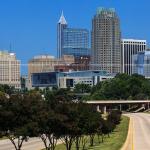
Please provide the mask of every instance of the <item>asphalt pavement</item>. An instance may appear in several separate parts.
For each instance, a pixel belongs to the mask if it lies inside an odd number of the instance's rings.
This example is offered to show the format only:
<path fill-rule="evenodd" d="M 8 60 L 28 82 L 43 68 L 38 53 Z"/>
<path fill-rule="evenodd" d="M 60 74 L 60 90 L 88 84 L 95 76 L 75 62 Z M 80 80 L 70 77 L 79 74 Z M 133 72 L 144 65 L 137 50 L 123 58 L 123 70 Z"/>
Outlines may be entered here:
<path fill-rule="evenodd" d="M 130 133 L 131 133 L 129 138 L 127 139 L 131 140 L 127 143 L 129 143 L 128 148 L 125 149 L 128 150 L 150 150 L 150 114 L 142 113 L 134 113 L 126 115 L 129 116 L 131 118 L 132 122 L 130 124 Z"/>
<path fill-rule="evenodd" d="M 40 138 L 30 138 L 28 142 L 24 142 L 23 145 L 22 150 L 40 150 L 44 148 L 44 145 Z M 15 150 L 15 149 L 11 142 L 9 142 L 11 141 L 7 139 L 5 140 L 0 140 L 0 150 Z"/>

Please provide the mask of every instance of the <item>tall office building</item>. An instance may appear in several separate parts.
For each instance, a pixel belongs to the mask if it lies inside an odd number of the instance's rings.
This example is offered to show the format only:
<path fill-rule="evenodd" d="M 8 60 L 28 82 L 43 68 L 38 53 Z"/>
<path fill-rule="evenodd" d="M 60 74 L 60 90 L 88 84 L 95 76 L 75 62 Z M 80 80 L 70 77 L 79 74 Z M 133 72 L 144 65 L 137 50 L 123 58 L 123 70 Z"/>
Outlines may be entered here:
<path fill-rule="evenodd" d="M 16 59 L 16 55 L 13 53 L 9 53 L 6 51 L 0 51 L 0 84 L 7 84 L 7 85 L 15 87 L 16 89 L 20 89 L 21 88 L 20 75 L 20 60 L 18 60 Z"/>
<path fill-rule="evenodd" d="M 57 48 L 58 58 L 60 58 L 64 55 L 74 55 L 75 57 L 88 56 L 90 55 L 89 42 L 89 31 L 85 29 L 75 28 L 68 28 L 68 26 L 65 18 L 63 14 L 63 12 L 58 23 L 57 32 Z"/>
<path fill-rule="evenodd" d="M 110 73 L 118 73 L 122 72 L 121 67 L 121 39 L 120 22 L 119 18 L 116 12 L 115 13 L 115 9 L 98 8 L 97 11 L 97 12 L 92 21 L 92 59 L 91 68 L 95 70 L 104 70 L 109 72 Z"/>
<path fill-rule="evenodd" d="M 61 58 L 62 54 L 63 42 L 63 30 L 67 28 L 67 22 L 63 14 L 63 11 L 62 13 L 57 26 L 57 57 L 60 58 Z"/>
<path fill-rule="evenodd" d="M 132 64 L 133 66 L 132 62 L 133 62 L 132 58 L 133 58 L 132 56 L 136 54 L 138 54 L 138 52 L 142 52 L 146 50 L 146 46 L 147 44 L 146 40 L 142 40 L 128 39 L 122 39 L 121 45 L 122 53 L 122 63 L 123 73 L 125 73 L 131 75 L 132 73 Z"/>

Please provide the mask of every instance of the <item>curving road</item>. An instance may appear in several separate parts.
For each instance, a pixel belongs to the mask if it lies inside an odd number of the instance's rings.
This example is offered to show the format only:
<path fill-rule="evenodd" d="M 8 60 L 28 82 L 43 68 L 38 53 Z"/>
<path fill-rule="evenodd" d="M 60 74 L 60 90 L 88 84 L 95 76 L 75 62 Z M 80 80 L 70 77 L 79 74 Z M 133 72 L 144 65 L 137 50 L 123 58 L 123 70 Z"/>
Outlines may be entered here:
<path fill-rule="evenodd" d="M 22 150 L 40 150 L 44 148 L 43 141 L 42 143 L 40 138 L 33 138 L 31 139 L 27 142 L 25 142 L 24 141 Z M 15 149 L 9 140 L 0 140 L 0 150 L 15 150 Z"/>
<path fill-rule="evenodd" d="M 132 114 L 128 114 L 127 117 L 128 115 L 131 119 L 132 120 L 130 124 L 130 133 L 131 133 L 129 138 L 128 147 L 124 150 L 150 150 L 150 114 L 140 113 L 134 113 Z"/>

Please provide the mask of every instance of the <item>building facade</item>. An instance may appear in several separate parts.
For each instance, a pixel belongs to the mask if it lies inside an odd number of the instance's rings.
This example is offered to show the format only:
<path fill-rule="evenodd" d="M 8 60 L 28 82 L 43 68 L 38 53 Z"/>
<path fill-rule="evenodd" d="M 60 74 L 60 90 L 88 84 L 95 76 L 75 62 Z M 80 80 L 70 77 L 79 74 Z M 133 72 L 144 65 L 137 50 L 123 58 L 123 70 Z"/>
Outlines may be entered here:
<path fill-rule="evenodd" d="M 137 73 L 137 74 L 145 76 L 146 78 L 150 78 L 150 51 L 145 51 L 143 52 L 139 52 L 139 53 L 132 56 L 133 65 L 132 69 L 132 73 Z"/>
<path fill-rule="evenodd" d="M 41 56 L 36 56 L 30 60 L 29 59 L 28 66 L 28 75 L 29 83 L 29 87 L 31 87 L 31 74 L 36 73 L 47 72 L 54 71 L 54 66 L 57 65 L 62 64 L 63 62 L 62 60 L 58 59 L 57 60 L 54 56 L 46 55 L 39 55 Z"/>
<path fill-rule="evenodd" d="M 98 7 L 97 12 L 92 21 L 92 59 L 91 68 L 94 68 L 94 70 L 105 70 L 109 72 L 110 73 L 118 73 L 122 72 L 121 67 L 121 38 L 120 21 L 118 16 L 114 9 L 99 8 Z"/>
<path fill-rule="evenodd" d="M 138 54 L 138 52 L 142 52 L 146 50 L 147 44 L 146 40 L 142 40 L 128 39 L 122 39 L 121 47 L 122 51 L 122 67 L 123 73 L 125 73 L 129 75 L 133 74 L 132 73 L 132 64 L 133 66 L 132 61 L 133 63 L 132 58 L 133 58 L 132 56 L 136 54 Z"/>
<path fill-rule="evenodd" d="M 10 53 L 6 51 L 0 51 L 0 84 L 7 84 L 7 85 L 15 87 L 16 89 L 20 89 L 21 88 L 20 75 L 20 60 L 17 60 L 16 57 L 15 53 Z"/>
<path fill-rule="evenodd" d="M 74 62 L 74 63 L 63 64 L 55 65 L 55 71 L 62 72 L 67 72 L 71 70 L 74 71 L 78 71 L 89 70 L 90 58 L 90 56 L 81 56 L 79 57 L 75 57 Z"/>
<path fill-rule="evenodd" d="M 70 72 L 60 73 L 59 76 L 59 80 L 58 78 L 59 84 L 59 88 L 74 88 L 76 84 L 85 84 L 91 86 L 91 87 L 98 84 L 99 82 L 113 78 L 114 77 L 109 75 L 111 74 L 109 74 L 105 71 L 97 71 L 91 70 L 89 71 L 82 71 Z"/>
<path fill-rule="evenodd" d="M 30 60 L 29 59 L 28 66 L 28 73 L 29 89 L 31 86 L 31 75 L 34 73 L 38 73 L 49 72 L 57 70 L 54 68 L 57 66 L 67 66 L 71 64 L 75 63 L 75 59 L 73 55 L 63 55 L 61 59 L 58 59 L 53 56 L 49 55 L 38 55 L 40 56 L 36 56 Z"/>
<path fill-rule="evenodd" d="M 84 56 L 88 56 L 90 55 L 89 42 L 89 31 L 85 29 L 75 28 L 69 28 L 67 24 L 66 20 L 63 14 L 63 12 L 58 23 L 57 32 L 57 48 L 58 58 L 60 58 L 64 55 L 72 55 L 76 57 Z"/>
<path fill-rule="evenodd" d="M 56 72 L 38 73 L 33 73 L 32 76 L 32 87 L 39 87 L 43 88 L 48 87 L 68 88 L 74 88 L 76 84 L 82 84 L 80 83 L 86 84 L 92 86 L 93 86 L 102 81 L 113 78 L 113 77 L 109 75 L 106 71 L 72 71 L 68 72 Z"/>

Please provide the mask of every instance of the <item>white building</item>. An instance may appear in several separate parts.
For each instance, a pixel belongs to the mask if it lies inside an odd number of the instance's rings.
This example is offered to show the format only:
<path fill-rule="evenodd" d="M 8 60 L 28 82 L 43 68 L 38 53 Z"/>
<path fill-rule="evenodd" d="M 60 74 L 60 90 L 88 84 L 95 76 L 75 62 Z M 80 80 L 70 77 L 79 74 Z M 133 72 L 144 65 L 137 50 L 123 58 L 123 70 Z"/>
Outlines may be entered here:
<path fill-rule="evenodd" d="M 9 53 L 6 51 L 0 51 L 0 84 L 8 84 L 6 85 L 12 86 L 18 89 L 22 88 L 21 87 L 20 78 L 20 60 L 17 60 L 16 57 L 15 53 Z"/>
<path fill-rule="evenodd" d="M 83 84 L 81 83 L 88 85 L 93 86 L 102 81 L 113 78 L 115 76 L 112 76 L 105 71 L 89 70 L 87 71 L 79 71 L 61 72 L 53 72 L 37 73 L 33 73 L 32 76 L 32 87 L 38 87 L 43 88 L 50 87 L 67 88 L 74 88 L 76 84 Z"/>
<path fill-rule="evenodd" d="M 142 52 L 146 50 L 147 48 L 147 44 L 146 40 L 142 40 L 130 39 L 122 39 L 121 45 L 122 53 L 122 72 L 130 75 L 132 74 L 132 56 L 136 54 L 138 54 L 138 52 Z"/>
<path fill-rule="evenodd" d="M 74 88 L 76 84 L 83 84 L 90 85 L 91 87 L 102 81 L 109 79 L 111 79 L 115 76 L 110 76 L 110 74 L 108 74 L 104 71 L 71 71 L 73 72 L 69 72 L 59 73 L 59 77 L 58 80 L 59 84 L 59 88 L 68 88 L 66 87 Z"/>

